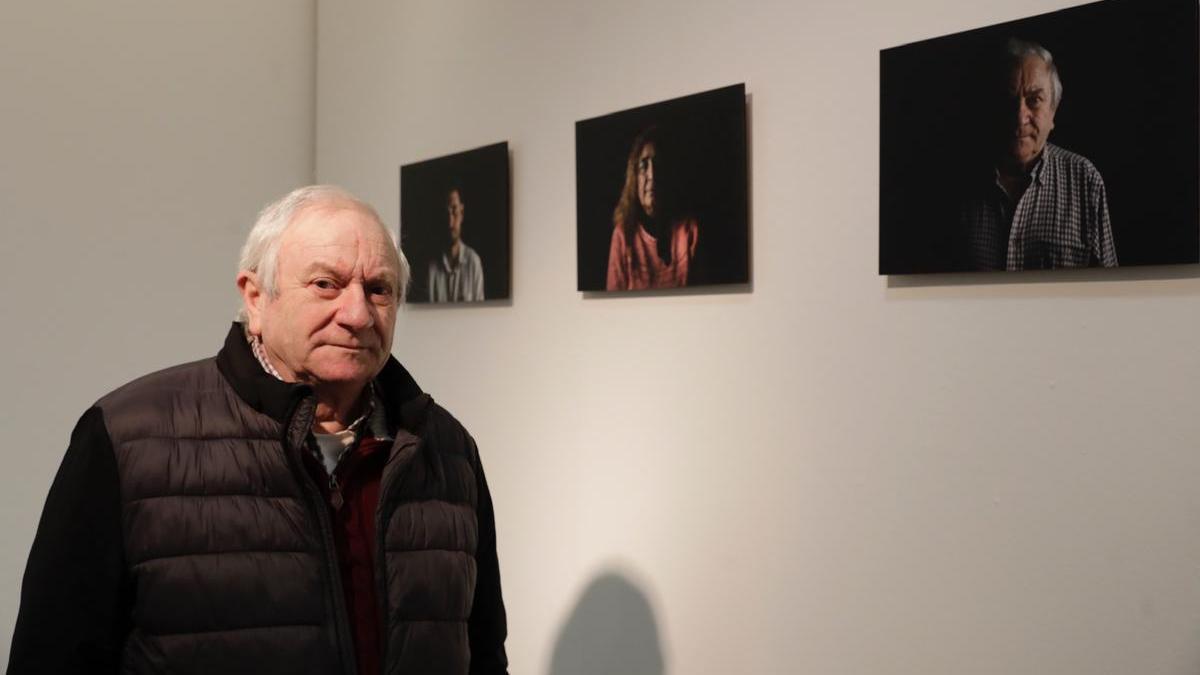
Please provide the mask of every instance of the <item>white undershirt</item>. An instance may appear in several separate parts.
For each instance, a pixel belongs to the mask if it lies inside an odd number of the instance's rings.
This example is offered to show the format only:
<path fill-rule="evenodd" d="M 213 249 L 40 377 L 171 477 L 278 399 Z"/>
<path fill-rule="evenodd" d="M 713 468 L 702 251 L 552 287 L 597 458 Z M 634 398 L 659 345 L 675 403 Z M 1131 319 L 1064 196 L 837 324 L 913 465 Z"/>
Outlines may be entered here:
<path fill-rule="evenodd" d="M 320 451 L 320 459 L 328 474 L 332 475 L 343 456 L 354 444 L 360 430 L 365 424 L 368 433 L 379 440 L 390 440 L 383 404 L 376 392 L 373 383 L 367 383 L 370 390 L 370 400 L 367 411 L 342 431 L 328 434 L 312 432 Z M 246 338 L 254 355 L 264 370 L 280 381 L 285 381 L 272 366 L 267 358 L 260 339 L 250 334 L 248 328 L 244 328 Z"/>

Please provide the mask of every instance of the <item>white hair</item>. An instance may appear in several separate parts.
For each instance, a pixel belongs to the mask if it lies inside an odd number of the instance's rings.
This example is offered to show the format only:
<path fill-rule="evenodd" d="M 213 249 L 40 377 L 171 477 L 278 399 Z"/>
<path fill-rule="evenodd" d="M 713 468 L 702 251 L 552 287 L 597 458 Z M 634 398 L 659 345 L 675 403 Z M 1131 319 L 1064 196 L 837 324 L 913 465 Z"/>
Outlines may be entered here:
<path fill-rule="evenodd" d="M 1051 81 L 1051 105 L 1056 110 L 1062 98 L 1063 87 L 1054 58 L 1050 51 L 1038 43 L 1013 37 L 1008 40 L 1006 47 L 1007 56 L 1018 62 L 1028 57 L 1038 57 L 1046 64 Z"/>
<path fill-rule="evenodd" d="M 395 246 L 398 262 L 397 276 L 398 280 L 397 297 L 402 303 L 409 285 L 410 266 L 399 246 L 395 235 L 383 223 L 377 212 L 372 206 L 341 187 L 330 185 L 312 185 L 296 189 L 262 209 L 242 248 L 239 263 L 239 272 L 243 271 L 256 273 L 260 287 L 267 297 L 274 298 L 277 294 L 277 267 L 280 244 L 284 233 L 298 215 L 309 208 L 322 205 L 348 205 L 369 215 L 387 235 L 388 240 Z M 238 311 L 237 320 L 244 323 L 248 320 L 244 306 Z"/>

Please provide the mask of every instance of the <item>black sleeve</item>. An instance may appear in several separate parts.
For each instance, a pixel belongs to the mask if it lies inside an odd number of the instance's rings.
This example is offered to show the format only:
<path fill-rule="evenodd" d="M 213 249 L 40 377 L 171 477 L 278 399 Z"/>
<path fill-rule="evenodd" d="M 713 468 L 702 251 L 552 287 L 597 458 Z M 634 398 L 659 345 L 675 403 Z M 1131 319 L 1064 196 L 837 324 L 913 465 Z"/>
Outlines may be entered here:
<path fill-rule="evenodd" d="M 115 674 L 119 670 L 121 649 L 130 628 L 130 591 L 123 558 L 120 493 L 116 461 L 100 408 L 93 407 L 84 413 L 74 429 L 69 446 L 48 495 L 28 561 L 22 585 L 20 609 L 12 640 L 8 674 Z"/>
<path fill-rule="evenodd" d="M 468 628 L 471 653 L 470 672 L 474 675 L 507 675 L 508 661 L 504 645 L 507 633 L 506 616 L 502 595 L 496 545 L 496 536 L 493 506 L 483 470 L 476 450 L 475 457 L 475 467 L 478 496 L 477 516 L 479 532 L 478 548 L 476 553 L 477 579 L 473 604 Z"/>

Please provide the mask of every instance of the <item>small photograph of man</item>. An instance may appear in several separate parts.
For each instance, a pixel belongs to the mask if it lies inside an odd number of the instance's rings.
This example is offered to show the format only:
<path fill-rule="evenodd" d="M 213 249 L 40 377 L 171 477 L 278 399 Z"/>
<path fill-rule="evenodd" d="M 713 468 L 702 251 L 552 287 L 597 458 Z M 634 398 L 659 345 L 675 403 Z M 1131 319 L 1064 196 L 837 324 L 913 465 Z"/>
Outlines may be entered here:
<path fill-rule="evenodd" d="M 1010 271 L 1200 263 L 1200 108 L 1197 4 L 1191 0 L 1110 0 L 881 51 L 880 274 L 908 274 L 932 272 Z"/>
<path fill-rule="evenodd" d="M 736 85 L 578 122 L 576 129 L 578 291 L 641 291 L 749 282 L 749 253 L 745 85 Z"/>
<path fill-rule="evenodd" d="M 462 240 L 465 205 L 461 188 L 454 186 L 449 189 L 446 199 L 447 224 L 445 244 L 441 255 L 428 263 L 428 290 L 430 302 L 471 302 L 485 300 L 483 266 L 479 254 Z"/>
<path fill-rule="evenodd" d="M 413 303 L 474 303 L 508 298 L 511 241 L 508 143 L 500 143 L 473 150 L 401 166 L 401 235 L 403 243 L 414 259 L 414 280 L 409 299 Z"/>

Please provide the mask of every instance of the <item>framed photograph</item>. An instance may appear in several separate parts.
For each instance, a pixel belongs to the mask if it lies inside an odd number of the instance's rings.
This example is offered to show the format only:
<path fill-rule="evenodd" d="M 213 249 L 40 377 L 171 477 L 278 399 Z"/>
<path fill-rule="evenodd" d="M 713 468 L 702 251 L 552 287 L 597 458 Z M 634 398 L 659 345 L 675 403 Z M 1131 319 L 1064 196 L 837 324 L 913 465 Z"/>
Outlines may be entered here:
<path fill-rule="evenodd" d="M 740 84 L 576 122 L 577 256 L 578 291 L 627 291 L 749 283 L 749 255 L 746 101 L 744 85 Z"/>
<path fill-rule="evenodd" d="M 1108 0 L 884 50 L 880 54 L 881 84 L 879 274 L 1050 269 L 1198 263 L 1200 256 L 1200 63 L 1196 0 Z"/>
<path fill-rule="evenodd" d="M 507 141 L 472 150 L 401 166 L 400 177 L 400 201 L 401 245 L 412 266 L 412 280 L 407 301 L 414 303 L 460 303 L 510 298 L 511 236 L 510 177 Z"/>

